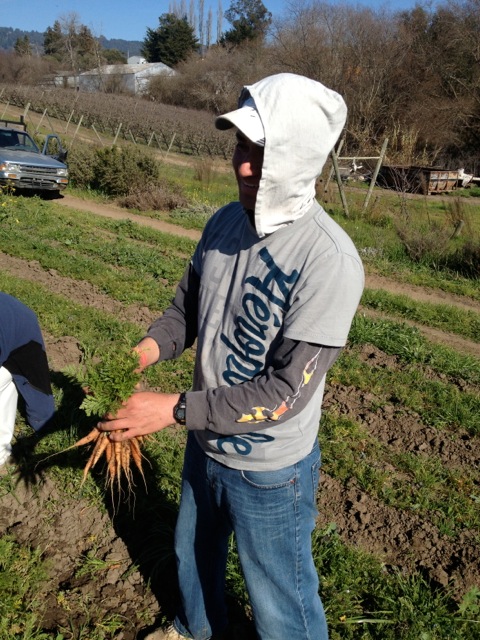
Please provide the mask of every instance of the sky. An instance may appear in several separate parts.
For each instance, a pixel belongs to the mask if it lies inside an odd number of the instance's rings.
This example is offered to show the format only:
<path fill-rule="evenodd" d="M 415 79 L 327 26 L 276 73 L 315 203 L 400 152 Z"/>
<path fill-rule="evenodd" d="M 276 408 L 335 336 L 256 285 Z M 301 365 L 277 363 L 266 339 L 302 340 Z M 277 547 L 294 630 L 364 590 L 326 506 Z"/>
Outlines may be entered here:
<path fill-rule="evenodd" d="M 147 27 L 154 29 L 158 26 L 158 17 L 168 12 L 173 3 L 168 0 L 17 0 L 12 4 L 11 0 L 0 0 L 0 26 L 16 28 L 27 31 L 38 31 L 42 33 L 58 19 L 73 12 L 77 14 L 81 24 L 88 26 L 96 38 L 102 35 L 108 39 L 141 40 L 145 38 Z M 376 9 L 381 6 L 393 11 L 413 8 L 419 0 L 356 0 L 351 2 L 342 0 L 342 4 Z M 281 17 L 290 0 L 261 0 L 274 17 Z M 212 9 L 213 25 L 212 33 L 216 34 L 216 19 L 218 14 L 219 0 L 204 0 L 204 9 L 205 21 L 210 5 Z M 230 5 L 232 0 L 220 0 L 223 13 Z M 222 31 L 228 29 L 229 25 L 224 21 Z M 185 0 L 185 7 L 190 7 L 190 0 Z M 181 7 L 181 0 L 176 0 L 175 4 Z M 193 3 L 198 7 L 198 0 Z"/>

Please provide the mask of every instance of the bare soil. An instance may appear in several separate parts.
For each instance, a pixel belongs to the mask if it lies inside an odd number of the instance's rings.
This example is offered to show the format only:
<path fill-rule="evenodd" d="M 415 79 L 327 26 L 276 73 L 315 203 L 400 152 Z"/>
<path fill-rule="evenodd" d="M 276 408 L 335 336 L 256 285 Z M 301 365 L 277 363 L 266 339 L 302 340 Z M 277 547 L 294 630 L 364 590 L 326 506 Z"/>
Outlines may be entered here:
<path fill-rule="evenodd" d="M 103 620 L 113 612 L 128 621 L 123 631 L 112 635 L 118 640 L 141 639 L 153 623 L 172 614 L 175 589 L 173 560 L 159 567 L 155 564 L 156 548 L 163 544 L 171 544 L 174 516 L 158 495 L 149 495 L 150 508 L 120 508 L 115 514 L 110 503 L 101 511 L 80 495 L 66 498 L 51 477 L 35 475 L 12 483 L 11 490 L 0 498 L 0 535 L 12 534 L 19 542 L 43 549 L 50 564 L 49 580 L 45 587 L 46 610 L 44 628 L 55 636 L 58 629 L 92 624 L 92 619 Z M 345 485 L 324 473 L 319 494 L 319 527 L 335 522 L 342 539 L 359 548 L 379 556 L 387 566 L 400 567 L 402 571 L 420 570 L 431 583 L 451 588 L 458 598 L 472 587 L 480 584 L 480 555 L 477 534 L 467 530 L 455 539 L 446 535 L 419 513 L 393 508 L 364 491 L 354 480 Z M 426 426 L 418 415 L 391 402 L 380 402 L 370 393 L 333 383 L 326 389 L 325 406 L 359 420 L 368 433 L 393 450 L 437 457 L 451 469 L 478 468 L 480 461 L 480 440 L 466 433 L 440 431 Z M 146 307 L 125 307 L 87 283 L 63 277 L 53 270 L 46 271 L 35 261 L 25 261 L 0 253 L 0 269 L 25 279 L 34 281 L 79 303 L 106 311 L 145 327 L 155 318 Z M 198 239 L 198 233 L 127 212 L 119 208 L 95 204 L 64 195 L 57 204 L 119 219 L 132 218 L 137 222 L 165 231 Z M 386 278 L 367 276 L 367 286 L 405 294 L 414 299 L 455 305 L 480 312 L 480 304 L 454 296 L 400 284 Z M 59 339 L 46 335 L 46 344 L 53 375 L 60 375 L 66 365 L 78 363 L 80 354 L 75 338 L 67 335 Z M 480 345 L 439 331 L 418 327 L 431 339 L 480 357 Z M 365 347 L 361 356 L 374 366 L 400 370 L 402 364 L 394 357 L 388 356 L 372 347 Z M 252 635 L 248 622 L 238 619 L 230 637 L 247 640 Z M 78 568 L 91 555 L 105 563 L 86 576 Z"/>

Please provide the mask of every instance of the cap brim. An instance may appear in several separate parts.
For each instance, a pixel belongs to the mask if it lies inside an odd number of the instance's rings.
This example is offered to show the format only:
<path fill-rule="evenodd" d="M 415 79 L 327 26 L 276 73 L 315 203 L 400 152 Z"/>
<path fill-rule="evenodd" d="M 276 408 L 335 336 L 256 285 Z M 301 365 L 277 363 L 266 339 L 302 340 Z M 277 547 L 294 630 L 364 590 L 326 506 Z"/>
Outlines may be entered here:
<path fill-rule="evenodd" d="M 265 141 L 265 134 L 262 122 L 256 108 L 245 105 L 236 110 L 223 115 L 216 118 L 215 123 L 216 128 L 220 130 L 226 130 L 235 127 L 241 131 L 247 138 L 256 144 L 264 145 Z"/>
<path fill-rule="evenodd" d="M 233 122 L 229 119 L 229 114 L 225 114 L 225 115 L 217 117 L 215 121 L 215 127 L 220 130 L 227 130 L 235 126 Z M 231 112 L 234 113 L 236 112 Z"/>

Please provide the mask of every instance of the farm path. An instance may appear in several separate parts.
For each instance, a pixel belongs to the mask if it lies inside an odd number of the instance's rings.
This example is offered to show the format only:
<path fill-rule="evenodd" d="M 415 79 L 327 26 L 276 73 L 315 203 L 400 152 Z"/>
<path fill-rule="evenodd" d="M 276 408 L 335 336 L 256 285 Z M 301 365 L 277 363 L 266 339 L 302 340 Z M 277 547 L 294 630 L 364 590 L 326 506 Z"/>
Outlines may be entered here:
<path fill-rule="evenodd" d="M 148 226 L 157 230 L 190 238 L 195 241 L 201 237 L 198 230 L 185 229 L 179 226 L 160 220 L 132 213 L 127 210 L 111 204 L 107 205 L 77 198 L 69 194 L 66 194 L 55 202 L 63 206 L 93 213 L 97 215 L 119 220 L 129 219 L 143 226 Z M 381 289 L 392 293 L 404 295 L 416 301 L 455 306 L 463 310 L 469 310 L 480 313 L 480 303 L 457 295 L 436 290 L 406 284 L 382 276 L 366 273 L 366 287 L 373 289 Z M 445 332 L 429 327 L 415 325 L 431 341 L 445 344 L 462 352 L 480 357 L 480 343 L 464 339 L 452 333 Z M 378 316 L 380 314 L 364 309 L 365 314 Z M 405 321 L 409 324 L 413 325 L 416 323 Z"/>

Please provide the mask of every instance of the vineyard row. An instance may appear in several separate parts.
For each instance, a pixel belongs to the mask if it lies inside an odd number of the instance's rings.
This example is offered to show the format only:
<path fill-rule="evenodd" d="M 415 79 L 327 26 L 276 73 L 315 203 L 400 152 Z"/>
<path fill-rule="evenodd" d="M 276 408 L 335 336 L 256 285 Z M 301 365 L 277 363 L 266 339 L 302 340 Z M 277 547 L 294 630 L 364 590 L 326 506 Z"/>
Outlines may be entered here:
<path fill-rule="evenodd" d="M 112 137 L 115 142 L 119 138 L 150 146 L 155 145 L 161 149 L 188 155 L 222 157 L 226 159 L 231 156 L 233 141 L 231 137 L 217 131 L 214 126 L 214 116 L 209 113 L 181 108 L 122 95 L 80 92 L 68 89 L 45 90 L 40 87 L 0 85 L 0 101 L 6 105 L 0 116 L 1 118 L 10 105 L 27 111 L 31 110 L 42 115 L 42 120 L 53 118 L 66 122 L 65 134 L 70 125 L 82 126 L 93 130 L 101 143 L 100 133 Z"/>

